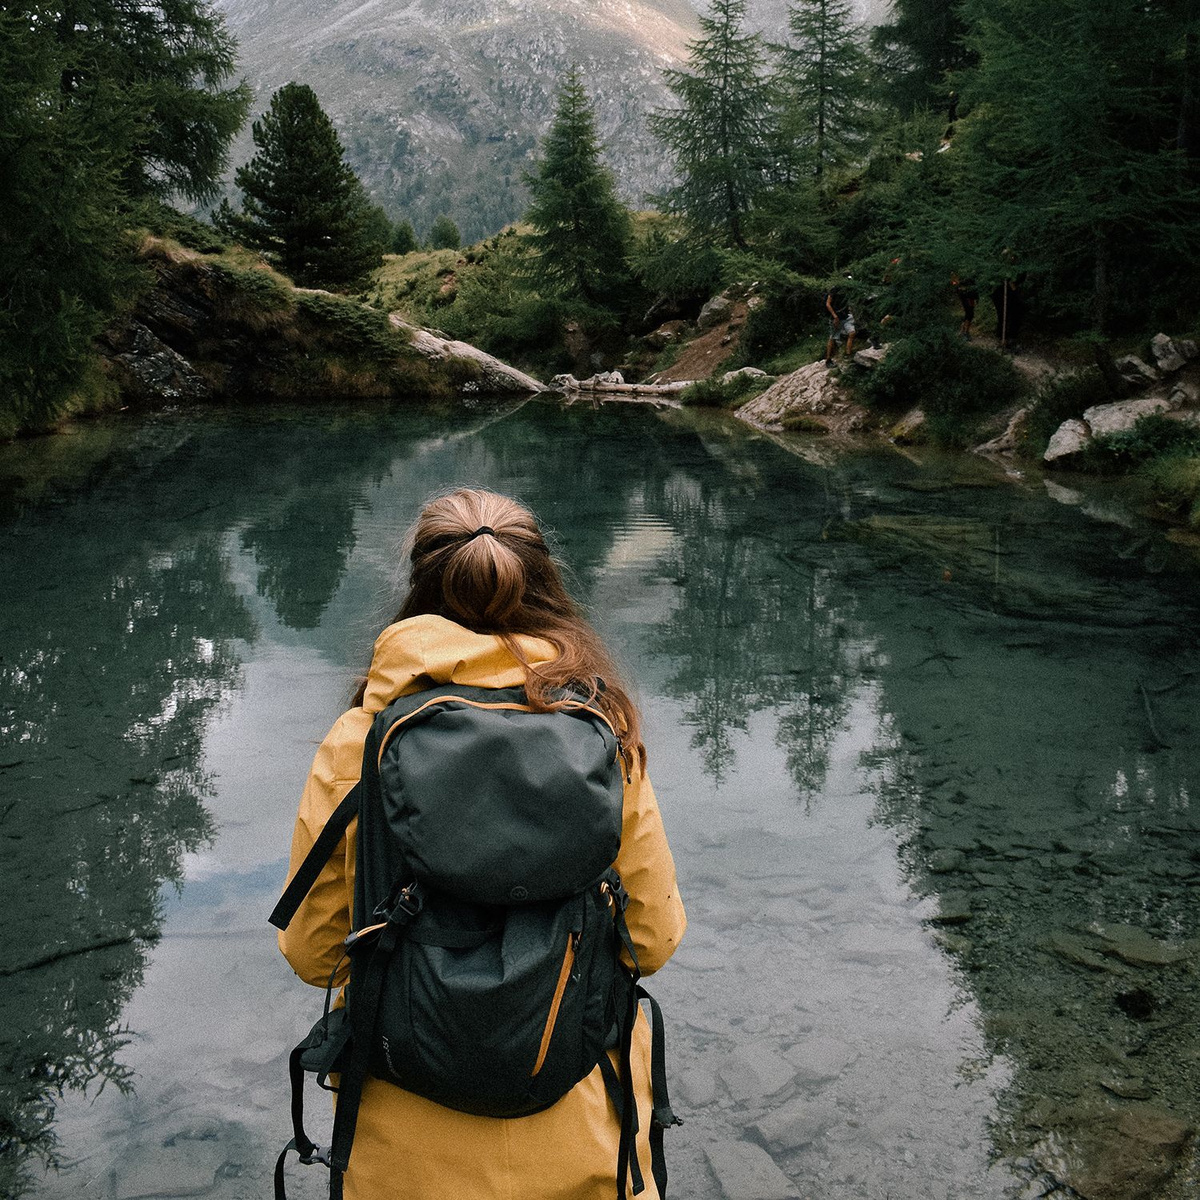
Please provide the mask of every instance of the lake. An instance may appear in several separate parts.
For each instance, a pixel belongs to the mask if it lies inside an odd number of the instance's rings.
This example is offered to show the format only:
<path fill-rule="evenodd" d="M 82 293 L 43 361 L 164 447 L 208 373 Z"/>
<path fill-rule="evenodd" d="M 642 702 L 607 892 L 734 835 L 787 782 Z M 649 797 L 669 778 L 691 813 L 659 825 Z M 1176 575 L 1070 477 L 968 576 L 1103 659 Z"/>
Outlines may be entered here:
<path fill-rule="evenodd" d="M 177 412 L 88 422 L 63 435 L 0 447 L 0 845 L 9 939 L 0 1003 L 0 1193 L 44 1198 L 263 1197 L 288 1129 L 287 1053 L 320 1013 L 321 995 L 292 976 L 265 921 L 282 884 L 298 794 L 316 746 L 343 707 L 402 586 L 398 539 L 431 491 L 467 482 L 517 495 L 537 512 L 643 703 L 650 763 L 691 924 L 679 953 L 649 985 L 666 1014 L 673 1099 L 686 1124 L 667 1135 L 673 1194 L 689 1200 L 1022 1200 L 1074 1191 L 1090 1200 L 1184 1200 L 1200 1186 L 1192 1129 L 1200 1122 L 1200 739 L 1198 552 L 1128 510 L 1110 485 L 1005 470 L 981 460 L 880 448 L 836 451 L 812 436 L 766 437 L 719 413 L 538 401 L 444 407 Z M 324 1170 L 292 1167 L 293 1196 L 321 1196 Z M 310 1088 L 314 1126 L 325 1100 Z"/>

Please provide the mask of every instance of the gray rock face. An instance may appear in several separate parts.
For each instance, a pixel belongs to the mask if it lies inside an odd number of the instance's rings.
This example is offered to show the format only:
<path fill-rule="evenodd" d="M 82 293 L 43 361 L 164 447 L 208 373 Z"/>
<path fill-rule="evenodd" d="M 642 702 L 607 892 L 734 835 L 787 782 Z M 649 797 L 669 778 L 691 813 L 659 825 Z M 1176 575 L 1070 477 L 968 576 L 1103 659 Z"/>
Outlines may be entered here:
<path fill-rule="evenodd" d="M 118 382 L 124 395 L 133 401 L 153 403 L 202 400 L 211 396 L 211 387 L 186 359 L 153 334 L 146 326 L 135 320 L 130 320 L 124 326 L 109 332 L 105 340 L 113 353 L 111 360 L 119 377 Z"/>
<path fill-rule="evenodd" d="M 717 1142 L 705 1148 L 705 1154 L 726 1200 L 799 1200 L 799 1193 L 765 1150 L 758 1146 L 744 1141 Z"/>
<path fill-rule="evenodd" d="M 1044 462 L 1057 462 L 1079 453 L 1092 441 L 1091 430 L 1085 422 L 1077 419 L 1071 419 L 1064 422 L 1052 436 L 1043 457 Z"/>
<path fill-rule="evenodd" d="M 866 421 L 866 411 L 846 398 L 835 377 L 821 362 L 815 362 L 783 377 L 737 410 L 737 415 L 756 427 L 771 430 L 781 430 L 789 418 L 800 416 L 813 417 L 837 432 L 852 432 L 862 428 Z"/>
<path fill-rule="evenodd" d="M 1020 443 L 1029 412 L 1029 408 L 1021 408 L 1012 416 L 1005 429 L 1000 435 L 974 448 L 974 453 L 985 454 L 994 454 L 998 453 L 1007 454 L 1014 452 Z"/>
<path fill-rule="evenodd" d="M 389 319 L 395 327 L 407 330 L 410 334 L 412 347 L 426 358 L 437 359 L 458 358 L 473 361 L 479 364 L 481 371 L 480 379 L 474 390 L 482 392 L 537 393 L 547 390 L 543 383 L 467 343 L 440 337 L 429 331 L 410 325 L 398 314 L 391 314 Z"/>
<path fill-rule="evenodd" d="M 1135 355 L 1128 355 L 1116 360 L 1115 365 L 1122 378 L 1128 383 L 1134 386 L 1144 386 L 1158 381 L 1161 377 L 1160 372 Z"/>
<path fill-rule="evenodd" d="M 737 370 L 727 371 L 722 376 L 720 381 L 724 384 L 730 384 L 734 379 L 743 378 L 763 379 L 770 378 L 768 373 L 758 368 L 748 366 Z"/>
<path fill-rule="evenodd" d="M 1187 359 L 1180 349 L 1167 335 L 1160 333 L 1151 338 L 1151 351 L 1158 369 L 1164 373 L 1170 373 L 1181 369 L 1186 363 Z"/>
<path fill-rule="evenodd" d="M 711 328 L 728 318 L 733 309 L 733 302 L 722 294 L 711 298 L 702 308 L 697 320 L 698 327 L 702 330 Z"/>
<path fill-rule="evenodd" d="M 872 369 L 883 361 L 889 349 L 889 344 L 878 347 L 868 347 L 855 352 L 852 362 L 865 369 Z"/>
<path fill-rule="evenodd" d="M 1120 401 L 1091 407 L 1083 413 L 1083 420 L 1088 426 L 1093 437 L 1100 437 L 1128 430 L 1142 417 L 1169 410 L 1172 406 L 1169 399 L 1161 397 L 1149 397 L 1140 399 Z"/>
<path fill-rule="evenodd" d="M 290 80 L 301 79 L 313 87 L 338 130 L 349 161 L 373 197 L 395 218 L 408 217 L 422 235 L 441 212 L 454 217 L 468 243 L 518 218 L 529 204 L 522 176 L 551 120 L 556 92 L 569 65 L 578 66 L 597 111 L 598 130 L 623 198 L 631 202 L 670 184 L 670 167 L 647 129 L 646 114 L 670 101 L 661 68 L 685 64 L 687 42 L 697 34 L 696 13 L 686 0 L 595 0 L 570 6 L 545 0 L 419 0 L 410 4 L 364 4 L 357 0 L 298 3 L 293 0 L 216 0 L 238 42 L 239 68 L 255 90 L 254 116 L 265 110 L 272 92 Z M 253 151 L 248 126 L 232 148 L 231 168 L 245 161 Z"/>

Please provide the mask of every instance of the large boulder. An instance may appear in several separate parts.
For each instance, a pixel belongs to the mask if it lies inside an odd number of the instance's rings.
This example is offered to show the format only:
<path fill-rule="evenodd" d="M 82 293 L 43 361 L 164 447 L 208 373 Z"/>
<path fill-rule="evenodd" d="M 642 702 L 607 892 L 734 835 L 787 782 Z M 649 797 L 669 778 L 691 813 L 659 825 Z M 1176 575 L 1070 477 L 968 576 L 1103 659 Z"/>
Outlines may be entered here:
<path fill-rule="evenodd" d="M 733 310 L 733 301 L 723 295 L 718 295 L 711 298 L 702 308 L 697 320 L 698 327 L 702 330 L 711 328 L 729 318 Z"/>
<path fill-rule="evenodd" d="M 727 385 L 738 379 L 763 379 L 770 378 L 768 373 L 758 368 L 749 366 L 726 372 L 721 377 L 722 384 Z"/>
<path fill-rule="evenodd" d="M 852 360 L 854 364 L 865 369 L 872 369 L 884 359 L 889 349 L 889 344 L 877 347 L 869 346 L 856 352 Z"/>
<path fill-rule="evenodd" d="M 1115 365 L 1119 374 L 1130 386 L 1141 387 L 1156 382 L 1161 378 L 1160 372 L 1135 355 L 1128 355 L 1116 360 Z"/>
<path fill-rule="evenodd" d="M 1084 421 L 1077 419 L 1069 419 L 1061 424 L 1052 436 L 1043 457 L 1046 463 L 1058 462 L 1073 457 L 1085 449 L 1093 441 L 1090 427 Z"/>
<path fill-rule="evenodd" d="M 906 412 L 892 427 L 888 432 L 889 437 L 895 442 L 902 444 L 910 443 L 918 439 L 919 432 L 926 423 L 926 414 L 918 404 Z"/>
<path fill-rule="evenodd" d="M 1087 424 L 1093 437 L 1100 437 L 1129 430 L 1143 417 L 1167 411 L 1176 406 L 1166 397 L 1147 397 L 1139 399 L 1118 401 L 1089 407 L 1083 414 L 1083 419 Z"/>
<path fill-rule="evenodd" d="M 430 331 L 411 325 L 398 313 L 392 313 L 389 318 L 392 325 L 409 333 L 412 347 L 421 355 L 432 360 L 463 359 L 476 363 L 480 370 L 480 377 L 473 390 L 481 392 L 512 393 L 539 393 L 548 389 L 541 382 L 468 343 L 439 337 Z"/>
<path fill-rule="evenodd" d="M 1186 364 L 1187 358 L 1176 344 L 1167 335 L 1160 333 L 1152 337 L 1151 344 L 1152 355 L 1159 371 L 1166 373 L 1171 373 L 1179 370 Z"/>
<path fill-rule="evenodd" d="M 805 418 L 804 424 L 819 426 L 831 432 L 844 434 L 857 431 L 866 424 L 868 414 L 866 409 L 850 400 L 822 362 L 817 361 L 781 378 L 764 391 L 737 410 L 737 416 L 758 428 L 774 431 L 782 431 L 787 423 L 798 425 L 797 418 Z"/>

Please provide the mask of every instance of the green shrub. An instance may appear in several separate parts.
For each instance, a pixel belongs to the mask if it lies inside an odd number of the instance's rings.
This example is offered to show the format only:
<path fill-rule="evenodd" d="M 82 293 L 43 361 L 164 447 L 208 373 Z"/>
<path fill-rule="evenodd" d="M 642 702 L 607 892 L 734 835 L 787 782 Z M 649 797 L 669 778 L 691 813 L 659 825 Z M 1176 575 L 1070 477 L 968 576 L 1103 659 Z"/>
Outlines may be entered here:
<path fill-rule="evenodd" d="M 1200 529 L 1200 452 L 1175 451 L 1161 456 L 1144 465 L 1141 473 L 1164 508 L 1184 518 L 1192 528 Z"/>
<path fill-rule="evenodd" d="M 291 310 L 296 293 L 281 277 L 271 270 L 240 267 L 229 262 L 217 259 L 208 264 L 231 294 L 226 298 L 225 307 L 243 316 L 249 310 L 265 313 L 277 313 Z"/>
<path fill-rule="evenodd" d="M 1053 434 L 1065 420 L 1081 417 L 1086 408 L 1112 400 L 1100 371 L 1094 367 L 1050 377 L 1039 386 L 1025 423 L 1022 447 L 1026 453 L 1039 458 L 1045 451 Z"/>
<path fill-rule="evenodd" d="M 938 329 L 893 342 L 886 358 L 857 383 L 857 396 L 871 408 L 897 411 L 919 404 L 926 414 L 926 425 L 933 440 L 943 445 L 958 446 L 969 444 L 983 418 L 1001 410 L 1020 396 L 1024 383 L 1009 358 L 1001 354 L 972 345 L 950 331 Z"/>
<path fill-rule="evenodd" d="M 170 238 L 186 248 L 205 254 L 219 254 L 227 247 L 227 241 L 213 226 L 190 215 L 183 213 L 160 201 L 146 198 L 131 205 L 126 216 L 128 227 L 144 229 L 153 235 Z"/>
<path fill-rule="evenodd" d="M 1140 418 L 1133 427 L 1127 430 L 1097 438 L 1090 449 L 1103 463 L 1106 459 L 1111 469 L 1128 470 L 1164 456 L 1176 457 L 1200 454 L 1200 428 L 1170 419 L 1159 414 L 1152 414 Z"/>
<path fill-rule="evenodd" d="M 718 377 L 698 381 L 681 392 L 680 399 L 683 404 L 691 406 L 735 408 L 761 392 L 774 381 L 769 378 L 744 375 L 737 375 L 726 384 Z"/>
<path fill-rule="evenodd" d="M 406 339 L 390 322 L 385 314 L 357 303 L 327 294 L 299 292 L 295 295 L 298 311 L 314 326 L 318 335 L 343 357 L 375 362 L 390 360 L 403 351 Z"/>
<path fill-rule="evenodd" d="M 760 293 L 761 303 L 752 308 L 740 336 L 737 360 L 739 365 L 765 366 L 767 362 L 781 355 L 800 341 L 812 339 L 814 329 L 823 330 L 825 288 L 815 280 L 797 280 L 789 285 Z"/>
<path fill-rule="evenodd" d="M 818 434 L 826 434 L 830 431 L 820 420 L 807 414 L 793 414 L 785 417 L 782 422 L 782 427 L 785 431 Z"/>

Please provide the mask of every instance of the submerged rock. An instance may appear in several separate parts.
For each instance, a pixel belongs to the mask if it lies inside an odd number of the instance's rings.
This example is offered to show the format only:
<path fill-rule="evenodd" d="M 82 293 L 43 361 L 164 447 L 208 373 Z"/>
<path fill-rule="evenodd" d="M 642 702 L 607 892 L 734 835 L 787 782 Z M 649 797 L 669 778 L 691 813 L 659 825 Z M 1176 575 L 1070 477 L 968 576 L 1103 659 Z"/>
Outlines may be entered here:
<path fill-rule="evenodd" d="M 706 1146 L 705 1153 L 725 1200 L 799 1200 L 799 1192 L 766 1151 L 757 1145 L 743 1141 L 728 1141 Z"/>
<path fill-rule="evenodd" d="M 757 1100 L 776 1095 L 790 1085 L 796 1077 L 796 1071 L 792 1063 L 761 1042 L 753 1042 L 736 1049 L 726 1057 L 718 1069 L 719 1076 L 734 1100 L 741 1102 Z"/>
<path fill-rule="evenodd" d="M 825 1103 L 816 1103 L 806 1098 L 796 1098 L 767 1115 L 751 1127 L 751 1131 L 770 1150 L 776 1153 L 788 1152 L 808 1146 L 840 1120 L 837 1111 L 832 1105 Z"/>

